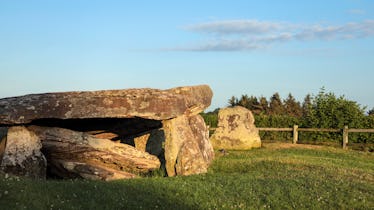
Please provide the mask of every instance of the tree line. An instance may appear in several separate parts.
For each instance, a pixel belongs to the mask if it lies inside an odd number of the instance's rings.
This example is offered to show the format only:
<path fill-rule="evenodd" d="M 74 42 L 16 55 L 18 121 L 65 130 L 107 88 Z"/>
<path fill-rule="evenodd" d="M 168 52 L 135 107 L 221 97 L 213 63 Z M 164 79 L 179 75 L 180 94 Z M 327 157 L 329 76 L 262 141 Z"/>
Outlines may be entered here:
<path fill-rule="evenodd" d="M 286 115 L 296 117 L 301 117 L 306 110 L 307 106 L 311 104 L 311 96 L 309 95 L 306 96 L 302 104 L 295 99 L 291 93 L 290 93 L 286 99 L 282 100 L 279 93 L 275 92 L 270 98 L 269 101 L 263 96 L 259 97 L 253 96 L 248 96 L 247 94 L 243 95 L 239 98 L 232 96 L 228 101 L 229 106 L 241 106 L 245 107 L 250 110 L 255 114 L 278 115 Z"/>
<path fill-rule="evenodd" d="M 283 100 L 278 93 L 274 93 L 269 99 L 263 96 L 258 97 L 254 96 L 242 95 L 239 97 L 232 96 L 228 101 L 228 106 L 241 106 L 245 107 L 253 112 L 255 119 L 255 123 L 257 127 L 291 127 L 296 124 L 300 127 L 311 128 L 336 128 L 341 129 L 346 125 L 352 128 L 374 128 L 374 107 L 366 113 L 366 107 L 362 107 L 357 102 L 346 99 L 344 96 L 336 96 L 333 92 L 328 92 L 322 87 L 317 95 L 307 94 L 304 98 L 302 102 L 296 100 L 291 93 Z M 299 134 L 300 139 L 306 139 L 315 141 L 324 140 L 340 140 L 342 134 L 321 132 L 322 133 L 308 133 L 304 132 Z M 284 133 L 280 132 L 260 132 L 262 139 L 278 139 L 276 140 L 292 139 L 292 134 L 288 132 Z M 350 134 L 350 140 L 357 142 L 369 142 L 374 143 L 374 134 L 362 133 L 364 134 Z M 216 128 L 218 119 L 217 115 L 219 108 L 214 111 L 202 114 L 208 125 Z"/>

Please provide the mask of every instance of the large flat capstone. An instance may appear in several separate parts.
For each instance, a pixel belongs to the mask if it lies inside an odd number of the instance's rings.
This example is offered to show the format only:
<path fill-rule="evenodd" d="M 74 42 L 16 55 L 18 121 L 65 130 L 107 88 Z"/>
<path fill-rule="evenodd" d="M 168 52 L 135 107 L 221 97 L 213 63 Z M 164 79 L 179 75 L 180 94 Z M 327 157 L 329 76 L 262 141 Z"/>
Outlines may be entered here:
<path fill-rule="evenodd" d="M 181 87 L 166 90 L 152 89 L 147 88 L 139 89 L 111 90 L 79 92 L 70 92 L 35 94 L 9 98 L 0 99 L 0 125 L 9 125 L 30 123 L 36 119 L 76 119 L 99 118 L 127 118 L 138 117 L 146 119 L 160 120 L 171 119 L 184 114 L 190 115 L 201 112 L 210 105 L 213 93 L 209 86 L 205 85 Z"/>

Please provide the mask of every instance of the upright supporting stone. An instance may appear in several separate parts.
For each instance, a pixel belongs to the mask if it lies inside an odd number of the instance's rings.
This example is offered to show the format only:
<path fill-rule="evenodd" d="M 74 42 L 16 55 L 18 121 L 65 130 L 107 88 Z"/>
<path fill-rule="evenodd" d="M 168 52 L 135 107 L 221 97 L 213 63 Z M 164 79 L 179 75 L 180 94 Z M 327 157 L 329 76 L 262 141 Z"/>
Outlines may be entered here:
<path fill-rule="evenodd" d="M 188 124 L 187 125 L 187 120 L 185 116 L 181 116 L 183 117 L 179 117 L 172 119 L 163 121 L 163 126 L 165 134 L 165 150 L 166 170 L 169 177 L 174 176 L 176 175 L 176 171 L 175 166 L 179 151 L 183 144 L 186 139 L 186 136 L 191 135 L 187 133 L 186 132 L 190 131 L 185 129 Z"/>
<path fill-rule="evenodd" d="M 204 120 L 202 116 L 198 115 L 193 116 L 189 117 L 189 121 L 190 127 L 192 131 L 197 142 L 203 157 L 206 162 L 207 166 L 208 167 L 213 160 L 214 158 L 214 151 L 209 139 L 209 127 L 207 126 L 206 125 Z"/>
<path fill-rule="evenodd" d="M 343 143 L 342 141 L 343 145 L 342 143 L 343 149 L 347 149 L 348 141 L 348 126 L 344 126 L 343 133 Z"/>
<path fill-rule="evenodd" d="M 297 144 L 298 140 L 298 125 L 294 125 L 293 128 L 293 144 Z"/>
<path fill-rule="evenodd" d="M 166 168 L 168 176 L 198 174 L 207 172 L 207 169 L 214 157 L 214 152 L 207 135 L 207 128 L 201 116 L 195 115 L 197 116 L 182 116 L 172 119 L 164 121 L 163 123 L 165 135 L 165 152 Z"/>
<path fill-rule="evenodd" d="M 30 131 L 23 126 L 16 126 L 14 127 L 10 127 L 7 133 L 6 142 L 0 167 L 0 171 L 18 176 L 23 176 L 40 179 L 45 179 L 46 175 L 46 168 L 47 164 L 44 156 L 40 150 L 42 146 L 40 139 L 36 136 L 34 132 Z"/>
<path fill-rule="evenodd" d="M 195 174 L 206 173 L 210 164 L 214 157 L 214 151 L 212 145 L 210 144 L 209 137 L 207 134 L 207 128 L 205 124 L 204 120 L 200 115 L 196 115 L 188 118 L 189 125 L 186 127 L 191 130 L 192 136 L 188 137 L 182 146 L 177 158 L 176 167 L 175 165 L 177 175 L 190 175 Z"/>

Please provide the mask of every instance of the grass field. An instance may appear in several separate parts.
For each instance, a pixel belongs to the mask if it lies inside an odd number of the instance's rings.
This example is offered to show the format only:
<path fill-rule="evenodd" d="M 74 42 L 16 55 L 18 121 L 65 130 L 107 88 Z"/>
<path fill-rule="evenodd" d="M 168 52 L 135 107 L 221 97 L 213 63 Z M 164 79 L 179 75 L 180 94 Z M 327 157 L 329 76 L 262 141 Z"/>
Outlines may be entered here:
<path fill-rule="evenodd" d="M 153 177 L 108 182 L 76 180 L 60 180 L 34 181 L 25 179 L 0 177 L 0 209 L 374 209 L 374 153 L 351 151 L 346 151 L 334 148 L 285 144 L 265 144 L 263 148 L 249 151 L 228 151 L 228 154 L 216 153 L 216 159 L 208 174 L 185 177 L 166 178 L 157 176 Z"/>

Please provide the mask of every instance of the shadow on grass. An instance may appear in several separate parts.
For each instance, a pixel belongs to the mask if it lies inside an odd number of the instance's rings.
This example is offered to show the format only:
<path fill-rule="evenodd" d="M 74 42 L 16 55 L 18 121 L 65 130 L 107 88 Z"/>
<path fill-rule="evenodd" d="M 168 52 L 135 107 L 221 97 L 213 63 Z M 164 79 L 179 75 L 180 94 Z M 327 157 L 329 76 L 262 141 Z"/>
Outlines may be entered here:
<path fill-rule="evenodd" d="M 196 209 L 199 207 L 193 204 L 184 202 L 184 198 L 178 195 L 178 191 L 171 189 L 162 182 L 154 182 L 148 179 L 129 180 L 109 182 L 93 181 L 72 180 L 50 181 L 21 180 L 20 179 L 0 179 L 0 203 L 1 209 Z"/>

